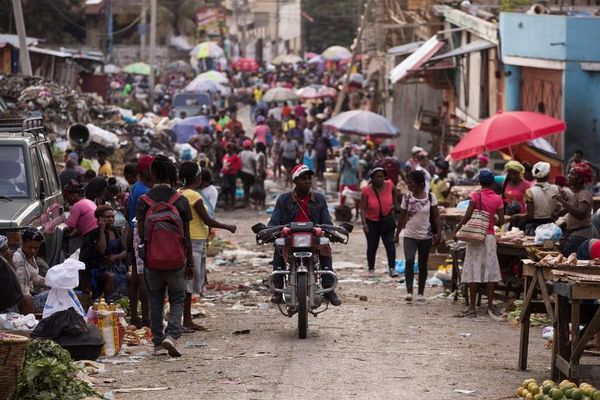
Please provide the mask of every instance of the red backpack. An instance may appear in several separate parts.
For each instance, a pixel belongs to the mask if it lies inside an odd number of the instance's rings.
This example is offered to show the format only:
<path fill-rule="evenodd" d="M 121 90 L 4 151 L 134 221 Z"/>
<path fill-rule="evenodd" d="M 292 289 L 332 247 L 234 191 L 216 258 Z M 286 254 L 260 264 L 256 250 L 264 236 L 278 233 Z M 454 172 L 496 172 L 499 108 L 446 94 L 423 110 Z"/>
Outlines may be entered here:
<path fill-rule="evenodd" d="M 149 208 L 146 213 L 144 225 L 145 251 L 145 261 L 147 268 L 159 270 L 175 270 L 183 267 L 186 260 L 186 252 L 184 244 L 184 233 L 183 222 L 177 209 L 173 204 L 182 196 L 176 192 L 167 202 L 156 202 L 146 195 L 141 196 L 140 199 L 146 203 Z"/>

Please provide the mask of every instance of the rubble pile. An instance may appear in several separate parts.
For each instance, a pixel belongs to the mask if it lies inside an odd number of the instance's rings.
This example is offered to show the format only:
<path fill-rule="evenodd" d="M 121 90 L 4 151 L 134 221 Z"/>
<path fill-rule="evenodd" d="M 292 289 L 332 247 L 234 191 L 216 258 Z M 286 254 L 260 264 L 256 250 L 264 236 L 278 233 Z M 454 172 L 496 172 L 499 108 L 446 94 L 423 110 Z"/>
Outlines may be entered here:
<path fill-rule="evenodd" d="M 29 77 L 22 75 L 7 75 L 0 73 L 0 95 L 10 106 L 5 110 L 0 109 L 0 117 L 9 118 L 18 118 L 28 115 L 41 114 L 48 129 L 50 140 L 64 151 L 69 146 L 67 132 L 70 126 L 76 123 L 90 124 L 105 131 L 103 135 L 112 135 L 114 146 L 107 149 L 106 140 L 97 139 L 93 132 L 91 142 L 85 149 L 86 154 L 93 155 L 100 148 L 113 151 L 120 148 L 125 161 L 134 160 L 138 154 L 147 152 L 151 149 L 169 154 L 174 154 L 171 126 L 171 121 L 167 118 L 162 118 L 152 113 L 133 115 L 130 111 L 111 105 L 105 104 L 101 97 L 93 93 L 85 93 L 61 86 L 55 82 L 39 77 Z"/>

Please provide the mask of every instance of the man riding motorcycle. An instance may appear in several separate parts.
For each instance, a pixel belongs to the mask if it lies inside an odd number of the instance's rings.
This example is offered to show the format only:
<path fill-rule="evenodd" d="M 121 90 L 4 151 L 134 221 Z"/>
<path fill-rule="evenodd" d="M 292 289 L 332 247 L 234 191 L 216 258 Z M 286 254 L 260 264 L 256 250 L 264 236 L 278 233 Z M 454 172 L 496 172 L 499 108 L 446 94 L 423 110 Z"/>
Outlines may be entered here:
<path fill-rule="evenodd" d="M 321 194 L 315 193 L 311 190 L 313 172 L 307 165 L 300 164 L 292 169 L 292 179 L 295 185 L 294 190 L 280 195 L 278 199 L 267 227 L 291 224 L 293 222 L 311 222 L 315 224 L 326 224 L 333 225 L 325 197 Z M 330 246 L 324 246 L 319 252 L 320 269 L 333 271 Z M 273 260 L 273 270 L 285 270 L 285 261 L 280 251 L 276 249 Z M 341 306 L 341 299 L 332 291 L 324 294 L 333 306 Z M 323 288 L 333 287 L 333 277 L 324 274 L 322 281 Z M 285 282 L 282 274 L 274 277 L 274 287 L 282 289 Z M 270 300 L 274 303 L 279 304 L 283 302 L 283 293 L 275 293 Z"/>

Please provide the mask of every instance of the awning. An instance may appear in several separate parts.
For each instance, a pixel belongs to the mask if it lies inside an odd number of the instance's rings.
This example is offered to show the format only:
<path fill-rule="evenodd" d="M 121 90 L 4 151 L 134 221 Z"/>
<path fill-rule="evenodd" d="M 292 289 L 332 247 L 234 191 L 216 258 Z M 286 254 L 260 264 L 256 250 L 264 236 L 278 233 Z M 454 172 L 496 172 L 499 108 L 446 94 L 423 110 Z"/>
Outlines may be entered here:
<path fill-rule="evenodd" d="M 47 55 L 54 56 L 62 58 L 67 58 L 71 57 L 71 54 L 64 52 L 54 50 L 50 49 L 35 47 L 28 47 L 29 51 L 33 53 L 37 53 Z"/>
<path fill-rule="evenodd" d="M 423 43 L 420 47 L 404 60 L 390 71 L 390 79 L 392 84 L 394 84 L 407 76 L 411 70 L 415 70 L 428 61 L 444 46 L 444 42 L 435 35 Z"/>
<path fill-rule="evenodd" d="M 410 54 L 416 51 L 424 42 L 425 41 L 418 41 L 414 42 L 401 45 L 391 48 L 387 50 L 387 53 L 393 56 L 402 56 Z"/>
<path fill-rule="evenodd" d="M 469 43 L 450 51 L 440 55 L 431 58 L 430 61 L 436 61 L 452 57 L 464 55 L 469 53 L 481 51 L 496 47 L 495 44 L 486 40 L 481 39 Z"/>

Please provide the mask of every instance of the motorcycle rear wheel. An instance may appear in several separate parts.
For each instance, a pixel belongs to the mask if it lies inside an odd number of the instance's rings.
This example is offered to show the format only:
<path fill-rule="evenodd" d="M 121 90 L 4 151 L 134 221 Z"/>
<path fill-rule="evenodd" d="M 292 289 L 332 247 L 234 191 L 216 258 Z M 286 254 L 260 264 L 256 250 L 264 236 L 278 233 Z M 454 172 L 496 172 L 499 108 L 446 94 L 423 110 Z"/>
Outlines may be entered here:
<path fill-rule="evenodd" d="M 297 290 L 298 312 L 298 333 L 300 339 L 304 339 L 307 337 L 308 321 L 308 277 L 306 273 L 299 273 L 297 276 Z"/>

